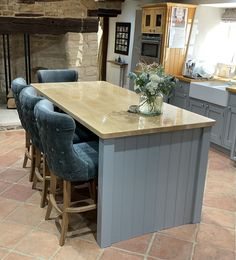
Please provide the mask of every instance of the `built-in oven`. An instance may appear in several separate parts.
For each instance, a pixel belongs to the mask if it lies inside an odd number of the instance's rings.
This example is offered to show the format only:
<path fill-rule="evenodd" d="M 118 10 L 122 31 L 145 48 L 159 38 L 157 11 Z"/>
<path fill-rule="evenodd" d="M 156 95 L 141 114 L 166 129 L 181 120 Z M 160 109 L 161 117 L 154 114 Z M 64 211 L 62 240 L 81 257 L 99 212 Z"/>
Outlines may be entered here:
<path fill-rule="evenodd" d="M 154 62 L 160 63 L 160 55 L 162 39 L 160 34 L 144 34 L 142 35 L 141 46 L 141 57 L 142 61 L 149 63 Z"/>

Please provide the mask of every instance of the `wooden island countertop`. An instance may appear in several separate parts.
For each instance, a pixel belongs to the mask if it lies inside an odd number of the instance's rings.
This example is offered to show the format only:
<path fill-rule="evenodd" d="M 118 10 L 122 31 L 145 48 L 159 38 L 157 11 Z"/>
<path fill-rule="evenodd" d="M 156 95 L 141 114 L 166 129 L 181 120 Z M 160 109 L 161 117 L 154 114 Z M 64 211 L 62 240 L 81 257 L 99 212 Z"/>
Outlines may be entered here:
<path fill-rule="evenodd" d="M 164 103 L 163 114 L 158 116 L 144 116 L 139 114 L 135 114 L 127 112 L 130 105 L 138 104 L 139 96 L 135 93 L 103 81 L 95 81 L 91 82 L 56 83 L 48 83 L 40 84 L 34 83 L 32 84 L 36 89 L 40 95 L 47 97 L 51 101 L 101 138 L 105 139 L 162 132 L 173 131 L 213 126 L 215 121 L 180 108 Z"/>

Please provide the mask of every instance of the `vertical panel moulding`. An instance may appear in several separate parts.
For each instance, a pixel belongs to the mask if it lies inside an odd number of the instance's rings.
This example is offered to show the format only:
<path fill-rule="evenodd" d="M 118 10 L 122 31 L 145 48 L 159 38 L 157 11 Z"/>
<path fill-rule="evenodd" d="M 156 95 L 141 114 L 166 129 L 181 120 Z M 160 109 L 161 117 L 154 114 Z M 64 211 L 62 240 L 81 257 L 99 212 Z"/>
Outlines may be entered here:
<path fill-rule="evenodd" d="M 97 241 L 100 247 L 106 247 L 111 245 L 111 240 L 112 218 L 112 212 L 113 202 L 112 204 L 113 196 L 113 186 L 114 164 L 114 139 L 105 140 L 99 139 L 99 158 L 98 181 L 98 193 L 97 226 Z"/>
<path fill-rule="evenodd" d="M 122 222 L 121 229 L 121 239 L 124 239 L 132 236 L 133 210 L 134 201 L 136 200 L 135 193 L 135 189 L 134 185 L 135 185 L 136 174 L 137 144 L 137 137 L 135 136 L 133 137 L 129 137 L 125 138 L 125 153 L 123 170 L 124 170 L 123 180 L 122 203 L 120 210 L 121 210 L 121 224 Z"/>
<path fill-rule="evenodd" d="M 156 199 L 156 211 L 155 216 L 156 214 L 155 224 L 156 230 L 158 230 L 162 229 L 165 223 L 165 210 L 166 204 L 165 206 L 166 195 L 167 183 L 168 173 L 170 152 L 171 134 L 169 133 L 162 133 L 160 139 L 160 149 L 159 153 L 160 157 L 159 161 L 158 174 L 157 188 Z"/>
<path fill-rule="evenodd" d="M 206 174 L 208 158 L 209 144 L 210 139 L 211 127 L 206 127 L 208 128 L 202 128 L 202 136 L 198 152 L 198 166 L 196 179 L 195 184 L 195 195 L 194 199 L 193 218 L 193 223 L 197 223 L 200 222 L 201 218 L 202 203 L 204 190 Z"/>
<path fill-rule="evenodd" d="M 187 188 L 187 179 L 190 161 L 191 142 L 192 140 L 192 130 L 187 130 L 182 132 L 183 137 L 182 138 L 182 145 L 181 150 L 180 165 L 179 170 L 178 183 L 176 197 L 176 201 L 175 220 L 175 226 L 184 224 L 183 219 L 184 219 L 185 199 Z"/>
<path fill-rule="evenodd" d="M 132 211 L 133 209 L 132 215 L 133 213 L 132 220 L 133 218 L 132 227 L 132 236 L 143 234 L 144 202 L 145 204 L 144 195 L 144 188 L 146 185 L 147 160 L 148 144 L 148 135 L 144 135 L 142 136 L 137 136 L 136 162 L 136 167 L 134 183 L 134 197 Z"/>
<path fill-rule="evenodd" d="M 171 147 L 169 161 L 168 166 L 169 164 L 168 172 L 168 176 L 166 194 L 166 202 L 165 215 L 164 220 L 165 218 L 165 223 L 164 228 L 170 227 L 174 225 L 175 211 L 176 196 L 178 179 L 179 173 L 179 168 L 181 152 L 181 143 L 182 135 L 181 131 L 179 131 L 177 132 L 172 133 L 171 140 Z"/>
<path fill-rule="evenodd" d="M 114 164 L 113 189 L 112 193 L 113 199 L 113 205 L 111 209 L 112 213 L 112 239 L 111 237 L 112 242 L 120 241 L 121 239 L 121 229 L 123 224 L 121 218 L 121 210 L 123 206 L 124 201 L 123 200 L 123 187 L 125 180 L 124 163 L 124 159 L 126 156 L 126 151 L 124 150 L 125 138 L 119 138 L 115 139 L 115 150 L 114 157 L 115 155 Z"/>
<path fill-rule="evenodd" d="M 193 135 L 191 149 L 191 155 L 189 167 L 189 173 L 187 186 L 187 190 L 185 200 L 184 219 L 184 223 L 192 223 L 193 217 L 193 209 L 195 194 L 195 184 L 197 172 L 198 166 L 197 168 L 198 160 L 198 153 L 200 136 L 201 130 L 197 129 L 193 129 Z"/>
<path fill-rule="evenodd" d="M 145 191 L 145 198 L 144 219 L 144 225 L 143 223 L 145 233 L 153 232 L 155 229 L 155 221 L 156 217 L 155 212 L 156 214 L 155 208 L 157 196 L 157 188 L 158 182 L 160 153 L 159 151 L 160 149 L 160 134 L 154 134 L 149 136 L 149 141 L 148 139 L 149 147 L 147 157 L 148 157 L 147 161 L 147 165 L 146 186 L 144 187 Z"/>

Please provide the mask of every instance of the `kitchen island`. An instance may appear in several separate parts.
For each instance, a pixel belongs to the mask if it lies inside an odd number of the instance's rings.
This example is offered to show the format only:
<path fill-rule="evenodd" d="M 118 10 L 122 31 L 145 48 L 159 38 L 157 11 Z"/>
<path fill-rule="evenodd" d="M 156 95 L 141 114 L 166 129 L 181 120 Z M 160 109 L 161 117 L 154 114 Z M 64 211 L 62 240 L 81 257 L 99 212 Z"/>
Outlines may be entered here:
<path fill-rule="evenodd" d="M 163 114 L 159 116 L 144 116 L 127 112 L 129 105 L 138 104 L 139 98 L 137 94 L 106 82 L 98 81 L 92 82 L 57 83 L 33 84 L 39 94 L 46 97 L 76 120 L 95 133 L 99 138 L 98 204 L 97 235 L 98 244 L 102 247 L 106 247 L 116 242 L 163 229 L 189 223 L 196 223 L 200 221 L 203 195 L 207 166 L 209 142 L 211 127 L 215 121 L 168 104 L 164 104 Z"/>

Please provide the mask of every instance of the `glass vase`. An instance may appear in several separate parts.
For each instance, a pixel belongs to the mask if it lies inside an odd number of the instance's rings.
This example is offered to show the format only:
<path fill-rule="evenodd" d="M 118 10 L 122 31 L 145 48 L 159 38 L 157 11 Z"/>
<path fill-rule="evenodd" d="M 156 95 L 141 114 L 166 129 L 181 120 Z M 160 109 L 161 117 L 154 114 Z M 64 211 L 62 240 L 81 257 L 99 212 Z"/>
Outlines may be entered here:
<path fill-rule="evenodd" d="M 148 97 L 147 95 L 143 94 L 140 96 L 139 107 L 139 111 L 141 114 L 150 115 L 158 115 L 162 113 L 163 103 L 163 97 L 162 93 L 158 93 L 154 96 L 155 95 L 151 96 Z"/>

